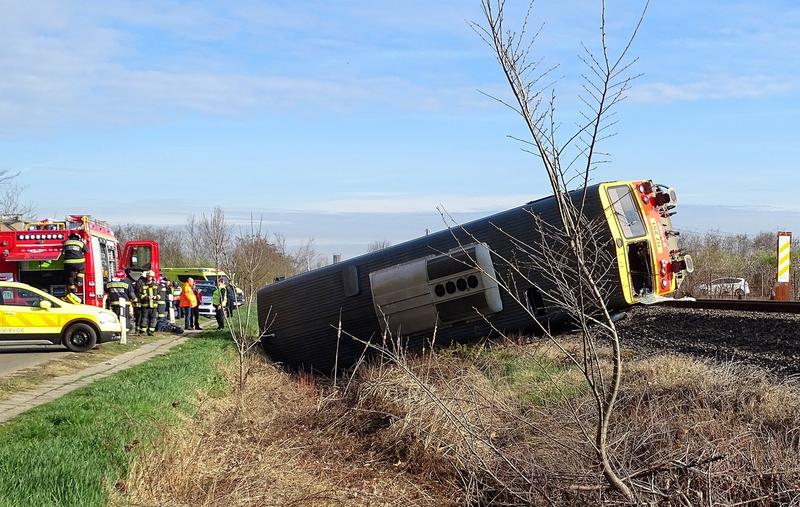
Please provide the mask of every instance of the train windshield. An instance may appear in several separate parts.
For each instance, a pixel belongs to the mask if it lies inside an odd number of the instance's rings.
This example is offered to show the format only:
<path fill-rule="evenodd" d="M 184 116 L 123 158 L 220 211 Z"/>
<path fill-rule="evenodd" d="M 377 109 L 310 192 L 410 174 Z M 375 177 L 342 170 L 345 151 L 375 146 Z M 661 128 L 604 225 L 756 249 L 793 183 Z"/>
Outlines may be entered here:
<path fill-rule="evenodd" d="M 626 239 L 636 238 L 644 235 L 646 231 L 645 227 L 630 188 L 626 184 L 608 188 L 608 193 L 622 232 Z"/>

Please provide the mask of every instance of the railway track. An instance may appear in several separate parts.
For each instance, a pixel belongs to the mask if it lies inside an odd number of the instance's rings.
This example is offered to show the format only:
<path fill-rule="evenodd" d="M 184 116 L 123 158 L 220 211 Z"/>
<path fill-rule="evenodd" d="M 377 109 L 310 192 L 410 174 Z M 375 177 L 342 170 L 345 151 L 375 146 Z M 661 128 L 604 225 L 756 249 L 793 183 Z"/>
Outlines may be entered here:
<path fill-rule="evenodd" d="M 699 299 L 695 300 L 685 299 L 680 300 L 675 300 L 659 303 L 659 306 L 663 306 L 677 308 L 705 310 L 721 310 L 766 313 L 779 313 L 800 314 L 800 302 L 796 301 L 750 300 L 720 299 Z"/>
<path fill-rule="evenodd" d="M 783 378 L 794 377 L 800 381 L 800 303 L 757 300 L 676 300 L 654 305 L 633 307 L 618 325 L 626 347 L 645 354 L 670 351 L 714 359 L 724 362 L 744 363 L 766 369 Z"/>

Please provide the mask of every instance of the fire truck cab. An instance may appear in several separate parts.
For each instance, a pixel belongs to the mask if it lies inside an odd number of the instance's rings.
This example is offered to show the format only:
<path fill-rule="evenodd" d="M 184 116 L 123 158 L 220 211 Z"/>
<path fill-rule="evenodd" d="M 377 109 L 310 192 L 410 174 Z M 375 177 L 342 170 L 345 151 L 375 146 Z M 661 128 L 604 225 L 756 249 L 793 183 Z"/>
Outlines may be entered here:
<path fill-rule="evenodd" d="M 64 268 L 63 256 L 64 244 L 71 234 L 77 234 L 86 245 L 84 278 L 79 280 L 77 291 L 84 305 L 103 306 L 103 297 L 105 286 L 117 270 L 129 268 L 132 278 L 137 279 L 143 271 L 152 270 L 159 276 L 160 272 L 158 243 L 151 241 L 129 241 L 121 248 L 110 226 L 87 215 L 69 215 L 62 221 L 53 221 L 46 219 L 39 221 L 27 221 L 18 216 L 0 216 L 0 280 L 22 282 L 60 298 L 66 295 L 67 275 Z"/>

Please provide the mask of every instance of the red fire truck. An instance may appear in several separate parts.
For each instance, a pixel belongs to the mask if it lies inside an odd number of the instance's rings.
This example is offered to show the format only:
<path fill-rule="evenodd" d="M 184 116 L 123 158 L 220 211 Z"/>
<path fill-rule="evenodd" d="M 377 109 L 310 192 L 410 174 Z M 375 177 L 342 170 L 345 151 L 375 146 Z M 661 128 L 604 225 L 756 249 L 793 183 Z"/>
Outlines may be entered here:
<path fill-rule="evenodd" d="M 63 261 L 63 244 L 71 234 L 78 234 L 86 246 L 84 279 L 79 280 L 77 294 L 86 305 L 102 306 L 104 287 L 118 269 L 130 268 L 132 277 L 137 280 L 143 271 L 153 270 L 158 278 L 160 274 L 158 243 L 151 241 L 129 241 L 121 248 L 110 226 L 87 215 L 69 215 L 62 221 L 41 220 L 36 222 L 26 221 L 17 216 L 0 216 L 0 280 L 11 280 L 26 283 L 58 297 L 66 296 L 67 275 Z"/>

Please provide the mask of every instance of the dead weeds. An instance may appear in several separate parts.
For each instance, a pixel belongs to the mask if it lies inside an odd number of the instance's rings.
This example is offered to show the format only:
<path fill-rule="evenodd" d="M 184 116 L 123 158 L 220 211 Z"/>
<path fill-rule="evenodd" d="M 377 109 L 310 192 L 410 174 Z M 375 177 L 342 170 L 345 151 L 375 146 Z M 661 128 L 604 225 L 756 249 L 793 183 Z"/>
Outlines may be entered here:
<path fill-rule="evenodd" d="M 282 372 L 260 358 L 251 358 L 251 372 L 244 392 L 211 403 L 198 422 L 170 436 L 136 462 L 113 502 L 122 505 L 472 505 L 621 503 L 621 498 L 608 491 L 592 459 L 592 401 L 579 386 L 581 380 L 548 345 L 508 345 L 487 354 L 473 349 L 401 359 L 400 363 L 365 364 L 333 386 L 330 379 Z M 623 386 L 612 425 L 613 457 L 642 502 L 671 505 L 704 504 L 776 505 L 797 502 L 800 494 L 800 391 L 795 384 L 779 383 L 760 370 L 732 364 L 718 365 L 680 356 L 664 355 L 626 362 Z M 538 387 L 540 396 L 527 396 Z M 519 390 L 520 378 L 528 390 Z"/>

